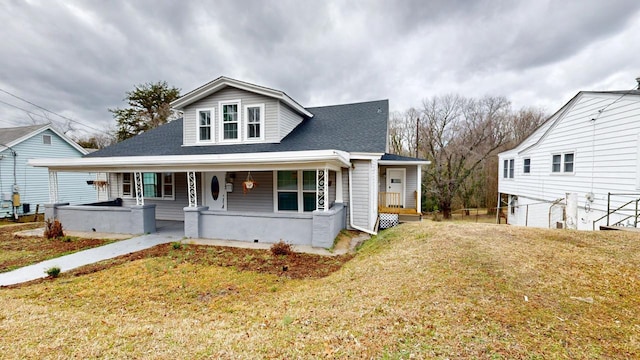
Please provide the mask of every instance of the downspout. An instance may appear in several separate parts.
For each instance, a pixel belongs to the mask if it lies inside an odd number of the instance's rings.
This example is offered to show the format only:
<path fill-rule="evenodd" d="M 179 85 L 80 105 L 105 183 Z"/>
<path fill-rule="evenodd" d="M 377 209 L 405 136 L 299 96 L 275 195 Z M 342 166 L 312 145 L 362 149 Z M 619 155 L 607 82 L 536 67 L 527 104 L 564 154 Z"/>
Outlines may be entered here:
<path fill-rule="evenodd" d="M 373 231 L 354 225 L 353 220 L 353 204 L 352 197 L 353 199 L 352 192 L 353 194 L 352 188 L 353 190 L 352 181 L 352 167 L 349 167 L 349 177 L 348 181 L 349 193 L 349 225 L 353 228 L 360 231 L 373 235 L 377 235 L 377 232 Z"/>

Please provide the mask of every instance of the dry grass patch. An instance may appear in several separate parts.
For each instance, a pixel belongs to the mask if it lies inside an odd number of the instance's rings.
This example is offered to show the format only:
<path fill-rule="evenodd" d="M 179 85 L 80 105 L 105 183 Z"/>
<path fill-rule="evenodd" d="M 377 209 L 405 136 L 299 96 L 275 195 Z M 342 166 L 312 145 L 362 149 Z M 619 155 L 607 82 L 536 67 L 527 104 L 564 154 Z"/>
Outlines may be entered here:
<path fill-rule="evenodd" d="M 106 244 L 114 240 L 96 239 L 82 239 L 70 237 L 66 237 L 59 239 L 47 239 L 40 237 L 17 237 L 12 234 L 18 231 L 43 227 L 43 223 L 32 223 L 21 225 L 8 225 L 0 227 L 0 272 L 5 272 L 20 267 L 36 263 L 44 260 L 61 256 L 73 252 Z"/>
<path fill-rule="evenodd" d="M 76 277 L 64 276 L 60 279 L 15 289 L 1 289 L 0 326 L 0 353 L 9 358 L 231 358 L 502 358 L 636 358 L 640 356 L 640 323 L 636 316 L 640 303 L 640 243 L 637 234 L 526 229 L 495 225 L 422 222 L 409 224 L 385 231 L 364 244 L 358 255 L 333 274 L 319 278 L 291 278 L 277 273 L 260 272 L 214 261 L 222 253 L 198 254 L 191 246 L 162 255 L 121 263 L 92 274 Z M 249 263 L 260 257 L 254 253 Z"/>

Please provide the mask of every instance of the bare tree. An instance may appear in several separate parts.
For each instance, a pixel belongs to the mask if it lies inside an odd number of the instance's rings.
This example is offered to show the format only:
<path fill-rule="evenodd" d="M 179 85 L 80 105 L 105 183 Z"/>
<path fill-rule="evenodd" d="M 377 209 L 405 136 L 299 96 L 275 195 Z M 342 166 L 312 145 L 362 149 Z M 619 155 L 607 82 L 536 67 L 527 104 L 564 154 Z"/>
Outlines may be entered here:
<path fill-rule="evenodd" d="M 419 111 L 413 107 L 403 112 L 395 112 L 391 115 L 390 124 L 390 151 L 395 154 L 407 156 L 415 156 L 417 143 L 416 141 L 417 127 L 420 115 Z"/>
<path fill-rule="evenodd" d="M 464 203 L 468 201 L 480 185 L 479 178 L 475 173 L 483 164 L 486 159 L 494 154 L 508 139 L 506 122 L 510 109 L 510 103 L 505 97 L 486 97 L 478 100 L 465 98 L 458 95 L 447 95 L 423 100 L 422 119 L 420 130 L 420 152 L 433 162 L 427 170 L 425 178 L 427 195 L 437 203 L 445 218 L 450 218 L 453 203 L 456 198 Z"/>

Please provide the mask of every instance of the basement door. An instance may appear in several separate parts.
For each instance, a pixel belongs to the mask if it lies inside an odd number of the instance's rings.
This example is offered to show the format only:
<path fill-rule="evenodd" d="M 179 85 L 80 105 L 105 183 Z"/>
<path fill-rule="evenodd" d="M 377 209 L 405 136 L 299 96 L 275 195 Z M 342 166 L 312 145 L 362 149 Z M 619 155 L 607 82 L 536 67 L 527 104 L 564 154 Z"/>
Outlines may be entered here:
<path fill-rule="evenodd" d="M 225 187 L 225 182 L 226 172 L 208 172 L 204 174 L 203 188 L 204 186 L 204 205 L 209 207 L 209 210 L 227 211 L 227 199 Z"/>
<path fill-rule="evenodd" d="M 399 169 L 387 168 L 386 173 L 386 184 L 388 193 L 394 193 L 399 195 L 388 197 L 389 201 L 388 206 L 393 207 L 404 207 L 404 203 L 406 188 L 406 169 L 402 168 Z"/>

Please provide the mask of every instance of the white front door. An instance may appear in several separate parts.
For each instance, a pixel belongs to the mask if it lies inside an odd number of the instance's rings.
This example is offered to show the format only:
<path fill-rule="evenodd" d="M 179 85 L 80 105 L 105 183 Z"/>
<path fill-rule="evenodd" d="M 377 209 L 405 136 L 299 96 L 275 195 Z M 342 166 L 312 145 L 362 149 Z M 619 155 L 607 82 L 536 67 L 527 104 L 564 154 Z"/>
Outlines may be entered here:
<path fill-rule="evenodd" d="M 405 183 L 406 179 L 406 169 L 402 168 L 399 169 L 387 168 L 386 172 L 387 200 L 389 207 L 404 207 L 405 191 L 406 187 Z"/>
<path fill-rule="evenodd" d="M 219 210 L 226 211 L 227 207 L 227 196 L 225 188 L 225 182 L 226 172 L 208 172 L 204 174 L 203 184 L 204 192 L 204 205 L 209 207 L 209 210 Z"/>

